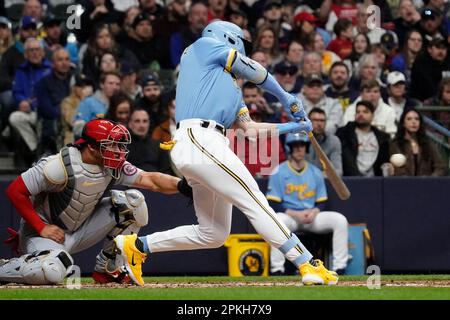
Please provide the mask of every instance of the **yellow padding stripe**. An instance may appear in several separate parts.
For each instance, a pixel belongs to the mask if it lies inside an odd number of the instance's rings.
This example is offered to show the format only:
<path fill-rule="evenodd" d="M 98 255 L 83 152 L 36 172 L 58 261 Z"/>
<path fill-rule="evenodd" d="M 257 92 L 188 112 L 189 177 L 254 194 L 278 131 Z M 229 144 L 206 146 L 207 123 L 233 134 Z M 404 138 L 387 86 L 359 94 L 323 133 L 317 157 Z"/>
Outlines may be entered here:
<path fill-rule="evenodd" d="M 227 62 L 225 68 L 225 69 L 227 72 L 231 72 L 231 67 L 237 53 L 238 52 L 234 49 L 231 49 L 229 54 L 228 57 Z"/>
<path fill-rule="evenodd" d="M 239 110 L 238 115 L 239 116 L 243 115 L 241 114 L 249 113 L 249 111 L 247 107 L 243 107 Z"/>
<path fill-rule="evenodd" d="M 318 198 L 315 202 L 317 203 L 326 201 L 329 199 L 326 197 L 321 197 L 323 198 Z"/>
<path fill-rule="evenodd" d="M 269 195 L 265 197 L 268 199 L 266 200 L 268 200 L 280 203 L 282 202 L 282 199 L 278 197 Z"/>
<path fill-rule="evenodd" d="M 201 152 L 205 154 L 214 162 L 220 167 L 237 181 L 244 189 L 255 201 L 274 221 L 286 237 L 290 240 L 290 235 L 279 223 L 276 218 L 272 215 L 270 211 L 262 205 L 262 204 L 252 192 L 242 179 L 236 175 L 233 171 L 228 168 L 217 159 L 202 146 L 200 144 L 195 138 L 192 133 L 192 129 L 190 127 L 188 130 L 188 134 L 192 142 Z M 296 246 L 297 251 L 301 254 L 303 254 L 303 252 L 299 246 Z"/>

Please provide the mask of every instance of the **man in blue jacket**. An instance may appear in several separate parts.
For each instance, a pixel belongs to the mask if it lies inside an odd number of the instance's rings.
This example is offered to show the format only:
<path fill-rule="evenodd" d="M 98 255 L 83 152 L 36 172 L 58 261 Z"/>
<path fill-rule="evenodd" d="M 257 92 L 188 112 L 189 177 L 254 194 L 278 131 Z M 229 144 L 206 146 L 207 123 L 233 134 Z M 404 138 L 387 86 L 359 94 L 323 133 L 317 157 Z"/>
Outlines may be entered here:
<path fill-rule="evenodd" d="M 38 40 L 34 38 L 30 38 L 25 41 L 24 52 L 26 61 L 18 69 L 15 75 L 13 86 L 13 97 L 17 106 L 17 111 L 14 111 L 9 117 L 9 122 L 11 126 L 22 138 L 30 152 L 33 153 L 36 151 L 38 144 L 35 128 L 37 120 L 37 112 L 36 114 L 37 101 L 34 90 L 36 83 L 50 72 L 50 63 L 44 57 L 45 54 L 43 44 Z"/>
<path fill-rule="evenodd" d="M 58 132 L 61 132 L 60 127 L 61 110 L 60 105 L 63 99 L 70 95 L 70 88 L 71 70 L 70 57 L 68 51 L 61 47 L 53 52 L 52 57 L 52 72 L 43 78 L 36 84 L 35 91 L 37 102 L 38 121 L 42 124 L 42 130 L 40 140 L 40 152 L 44 153 L 48 152 L 52 154 L 58 151 L 57 141 L 58 137 L 63 138 Z"/>

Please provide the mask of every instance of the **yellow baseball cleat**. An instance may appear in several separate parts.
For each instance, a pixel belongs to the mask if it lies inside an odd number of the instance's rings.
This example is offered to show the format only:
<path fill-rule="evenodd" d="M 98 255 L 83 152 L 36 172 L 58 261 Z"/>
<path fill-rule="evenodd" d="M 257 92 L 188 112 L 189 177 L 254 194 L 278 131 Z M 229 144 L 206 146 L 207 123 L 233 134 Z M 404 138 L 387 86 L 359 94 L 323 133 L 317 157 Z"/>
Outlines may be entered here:
<path fill-rule="evenodd" d="M 302 277 L 302 283 L 305 285 L 336 285 L 338 282 L 338 276 L 336 272 L 327 270 L 324 266 L 322 261 L 317 259 L 313 261 L 315 261 L 317 266 L 314 266 L 308 262 L 301 265 L 299 268 L 300 273 Z"/>
<path fill-rule="evenodd" d="M 134 282 L 140 286 L 144 286 L 144 281 L 142 277 L 142 263 L 145 262 L 147 255 L 143 253 L 136 248 L 135 243 L 137 238 L 137 234 L 133 234 L 131 235 L 120 235 L 114 238 L 114 240 L 121 256 L 124 258 L 125 267 L 129 275 Z"/>

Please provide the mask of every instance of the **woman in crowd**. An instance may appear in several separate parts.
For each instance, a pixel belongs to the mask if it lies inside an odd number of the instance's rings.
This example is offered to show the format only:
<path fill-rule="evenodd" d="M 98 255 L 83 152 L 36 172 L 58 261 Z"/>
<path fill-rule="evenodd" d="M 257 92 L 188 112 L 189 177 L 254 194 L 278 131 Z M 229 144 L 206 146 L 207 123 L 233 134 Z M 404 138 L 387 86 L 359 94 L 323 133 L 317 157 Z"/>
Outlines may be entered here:
<path fill-rule="evenodd" d="M 105 117 L 106 118 L 113 121 L 127 126 L 129 119 L 133 109 L 133 102 L 131 98 L 125 93 L 121 91 L 118 92 L 111 97 L 110 105 L 107 113 Z"/>
<path fill-rule="evenodd" d="M 367 54 L 371 52 L 371 48 L 370 41 L 367 35 L 362 33 L 360 33 L 354 38 L 352 51 L 350 54 L 344 61 L 347 65 L 348 66 L 350 71 L 350 75 L 352 75 L 357 68 L 359 63 L 359 60 L 363 54 Z"/>
<path fill-rule="evenodd" d="M 405 41 L 402 52 L 399 53 L 393 58 L 391 68 L 396 71 L 399 71 L 405 74 L 406 80 L 407 85 L 409 85 L 411 80 L 411 72 L 412 66 L 417 56 L 422 49 L 423 40 L 420 32 L 416 30 L 412 30 L 406 33 Z"/>

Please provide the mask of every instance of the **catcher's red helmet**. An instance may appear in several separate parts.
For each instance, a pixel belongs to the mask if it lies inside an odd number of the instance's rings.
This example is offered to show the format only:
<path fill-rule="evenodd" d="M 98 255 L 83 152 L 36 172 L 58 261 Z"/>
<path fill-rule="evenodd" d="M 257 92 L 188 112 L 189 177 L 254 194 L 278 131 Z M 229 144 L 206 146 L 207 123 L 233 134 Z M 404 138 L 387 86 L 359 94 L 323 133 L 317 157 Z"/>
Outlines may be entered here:
<path fill-rule="evenodd" d="M 81 145 L 86 143 L 100 147 L 100 152 L 103 159 L 103 164 L 105 168 L 109 168 L 118 171 L 121 169 L 126 159 L 128 152 L 127 146 L 131 141 L 131 137 L 128 129 L 124 126 L 105 119 L 95 119 L 86 123 L 82 132 L 82 137 L 75 142 L 76 145 Z"/>

